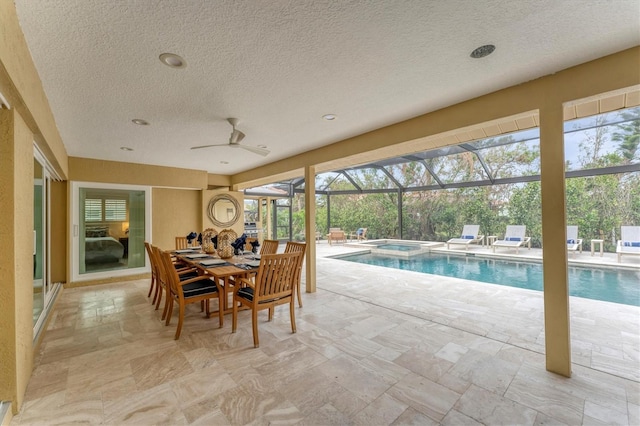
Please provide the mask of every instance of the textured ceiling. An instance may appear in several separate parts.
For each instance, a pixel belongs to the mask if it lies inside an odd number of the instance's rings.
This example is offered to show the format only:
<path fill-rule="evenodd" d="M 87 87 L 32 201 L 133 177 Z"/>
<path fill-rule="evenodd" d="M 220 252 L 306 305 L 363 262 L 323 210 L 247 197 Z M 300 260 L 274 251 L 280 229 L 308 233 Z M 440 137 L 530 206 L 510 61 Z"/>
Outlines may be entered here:
<path fill-rule="evenodd" d="M 636 0 L 446 0 L 361 1 L 297 0 L 243 1 L 233 0 L 117 1 L 109 0 L 15 0 L 19 19 L 69 156 L 199 169 L 222 174 L 236 173 L 438 109 L 461 101 L 533 79 L 640 44 L 640 2 Z M 244 150 L 221 147 L 192 151 L 189 147 L 227 142 L 231 129 L 225 118 L 239 117 L 238 128 L 247 135 L 242 144 L 267 146 L 272 152 L 265 158 Z M 179 54 L 188 62 L 185 69 L 170 69 L 157 59 L 164 51 Z M 496 52 L 482 60 L 470 59 L 472 49 L 487 43 L 496 44 Z M 136 126 L 130 121 L 135 118 L 147 119 L 151 126 Z M 320 118 L 329 112 L 339 117 L 330 123 Z M 122 146 L 134 148 L 131 152 L 120 150 Z"/>

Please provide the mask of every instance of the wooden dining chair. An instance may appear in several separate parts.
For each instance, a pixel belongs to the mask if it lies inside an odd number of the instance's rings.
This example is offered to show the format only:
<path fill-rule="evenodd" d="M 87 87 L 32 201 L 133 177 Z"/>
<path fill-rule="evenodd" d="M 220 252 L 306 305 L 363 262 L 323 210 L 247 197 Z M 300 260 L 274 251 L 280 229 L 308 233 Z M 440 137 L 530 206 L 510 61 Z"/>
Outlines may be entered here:
<path fill-rule="evenodd" d="M 284 253 L 302 252 L 303 253 L 299 260 L 299 264 L 297 265 L 295 277 L 295 283 L 298 302 L 299 307 L 302 307 L 301 288 L 301 276 L 302 266 L 304 261 L 304 257 L 306 250 L 306 243 L 303 243 L 288 241 L 285 247 Z M 272 315 L 272 311 L 270 309 L 270 315 Z"/>
<path fill-rule="evenodd" d="M 169 294 L 169 286 L 168 279 L 165 273 L 164 266 L 161 259 L 161 254 L 164 253 L 158 246 L 150 245 L 152 257 L 151 258 L 152 268 L 156 270 L 156 293 L 153 300 L 155 304 L 155 310 L 158 310 L 162 299 L 163 291 L 165 295 Z M 180 280 L 185 280 L 199 276 L 198 275 L 197 268 L 193 267 L 185 266 L 179 263 L 174 263 L 172 259 L 172 268 L 178 275 Z M 165 304 L 161 318 L 164 320 L 166 318 L 169 297 L 165 297 Z M 167 253 L 171 257 L 171 254 Z"/>
<path fill-rule="evenodd" d="M 179 313 L 178 318 L 178 323 L 175 336 L 175 340 L 179 340 L 184 320 L 185 310 L 186 304 L 197 303 L 204 301 L 205 309 L 205 317 L 209 319 L 210 309 L 210 299 L 216 298 L 218 301 L 219 325 L 221 327 L 223 320 L 223 301 L 217 285 L 208 275 L 201 275 L 184 280 L 182 280 L 173 266 L 171 255 L 166 252 L 161 252 L 160 254 L 165 276 L 168 283 L 167 299 L 168 303 L 168 309 L 166 316 L 165 325 L 169 326 L 173 311 L 174 302 L 178 304 Z"/>
<path fill-rule="evenodd" d="M 176 250 L 180 250 L 189 248 L 188 243 L 188 241 L 186 237 L 175 237 L 175 248 Z"/>
<path fill-rule="evenodd" d="M 157 271 L 155 263 L 152 258 L 153 257 L 151 245 L 149 242 L 145 241 L 144 243 L 147 254 L 149 259 L 151 272 L 151 279 L 149 291 L 147 298 L 151 297 L 151 294 L 154 293 L 154 297 L 151 303 L 155 305 L 157 294 L 157 288 L 156 290 L 157 282 Z"/>
<path fill-rule="evenodd" d="M 279 241 L 277 240 L 263 240 L 263 242 L 261 246 L 260 255 L 269 254 L 276 254 L 279 246 Z"/>
<path fill-rule="evenodd" d="M 238 310 L 239 304 L 252 309 L 252 323 L 254 347 L 259 347 L 259 342 L 257 316 L 259 310 L 272 309 L 279 305 L 289 303 L 292 332 L 296 332 L 294 303 L 296 290 L 294 277 L 299 260 L 303 252 L 274 254 L 261 256 L 259 269 L 254 283 L 249 278 L 242 278 L 238 281 L 242 284 L 235 289 L 233 298 L 232 321 L 232 332 L 236 332 Z"/>

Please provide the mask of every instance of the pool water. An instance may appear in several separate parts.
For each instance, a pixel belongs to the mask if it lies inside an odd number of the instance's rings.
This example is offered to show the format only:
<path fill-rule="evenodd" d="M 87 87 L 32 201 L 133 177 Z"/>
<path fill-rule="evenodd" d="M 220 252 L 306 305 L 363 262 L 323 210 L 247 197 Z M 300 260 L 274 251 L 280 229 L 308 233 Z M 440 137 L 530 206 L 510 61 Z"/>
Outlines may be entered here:
<path fill-rule="evenodd" d="M 338 259 L 360 263 L 471 280 L 526 289 L 542 291 L 543 283 L 542 265 L 538 263 L 508 261 L 469 256 L 456 256 L 431 253 L 407 258 L 390 257 L 367 253 L 340 257 Z M 611 302 L 636 306 L 640 306 L 640 272 L 627 270 L 599 269 L 569 266 L 569 294 L 573 296 Z"/>

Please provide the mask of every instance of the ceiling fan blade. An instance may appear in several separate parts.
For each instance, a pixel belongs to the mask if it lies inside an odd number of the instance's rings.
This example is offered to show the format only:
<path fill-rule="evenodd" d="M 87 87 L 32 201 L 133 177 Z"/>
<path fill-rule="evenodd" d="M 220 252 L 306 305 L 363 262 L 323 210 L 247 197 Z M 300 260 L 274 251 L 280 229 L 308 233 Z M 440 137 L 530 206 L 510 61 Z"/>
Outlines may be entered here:
<path fill-rule="evenodd" d="M 228 144 L 213 144 L 211 145 L 207 145 L 191 147 L 190 149 L 192 150 L 206 148 L 220 146 L 228 146 Z"/>
<path fill-rule="evenodd" d="M 266 156 L 270 153 L 270 151 L 266 149 L 255 147 L 243 145 L 239 145 L 239 147 L 259 155 Z"/>

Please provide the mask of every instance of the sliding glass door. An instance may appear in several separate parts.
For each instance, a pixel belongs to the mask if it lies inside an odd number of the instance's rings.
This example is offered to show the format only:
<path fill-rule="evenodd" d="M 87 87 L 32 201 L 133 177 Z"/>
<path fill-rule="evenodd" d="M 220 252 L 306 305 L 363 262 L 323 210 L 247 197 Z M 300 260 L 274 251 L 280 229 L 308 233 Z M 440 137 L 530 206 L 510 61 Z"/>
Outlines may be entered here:
<path fill-rule="evenodd" d="M 55 294 L 55 285 L 51 282 L 50 251 L 50 186 L 52 175 L 45 158 L 38 149 L 34 147 L 33 204 L 33 314 L 34 335 L 38 333 L 43 324 L 47 313 Z"/>

